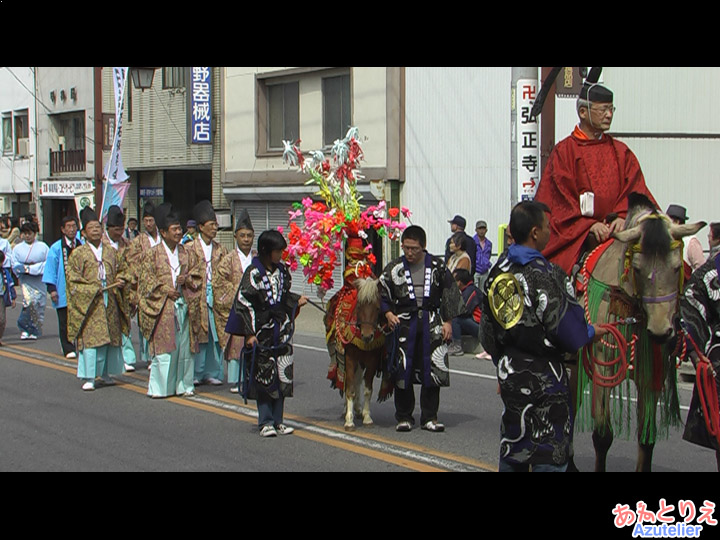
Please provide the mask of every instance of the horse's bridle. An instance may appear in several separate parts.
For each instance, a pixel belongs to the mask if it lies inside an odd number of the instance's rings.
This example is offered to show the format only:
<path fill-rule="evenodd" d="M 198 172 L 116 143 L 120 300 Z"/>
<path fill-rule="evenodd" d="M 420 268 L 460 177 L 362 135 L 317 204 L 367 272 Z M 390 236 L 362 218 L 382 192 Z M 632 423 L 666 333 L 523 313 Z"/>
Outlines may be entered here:
<path fill-rule="evenodd" d="M 681 269 L 680 273 L 678 290 L 663 296 L 635 296 L 640 298 L 644 304 L 656 304 L 677 301 L 678 297 L 678 291 L 682 291 L 684 280 L 684 271 Z M 622 278 L 627 280 L 627 274 L 631 272 L 633 289 L 637 292 L 637 288 L 635 274 L 631 261 L 634 254 L 642 253 L 640 241 L 628 245 L 625 256 L 625 270 Z M 684 244 L 682 240 L 672 240 L 670 246 L 671 252 L 679 248 L 681 260 L 683 256 L 683 250 Z"/>

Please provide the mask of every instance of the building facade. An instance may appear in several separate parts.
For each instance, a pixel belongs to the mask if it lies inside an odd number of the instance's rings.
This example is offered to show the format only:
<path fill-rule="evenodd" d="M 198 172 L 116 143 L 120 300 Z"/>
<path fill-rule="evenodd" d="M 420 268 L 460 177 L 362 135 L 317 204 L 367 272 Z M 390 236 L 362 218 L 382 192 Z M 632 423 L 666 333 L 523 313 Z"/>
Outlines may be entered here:
<path fill-rule="evenodd" d="M 0 154 L 0 214 L 20 216 L 30 212 L 35 213 L 36 209 L 33 194 L 36 178 L 37 153 L 36 148 L 36 106 L 34 94 L 35 80 L 35 68 L 27 67 L 0 67 L 0 136 L 2 143 L 2 150 Z"/>

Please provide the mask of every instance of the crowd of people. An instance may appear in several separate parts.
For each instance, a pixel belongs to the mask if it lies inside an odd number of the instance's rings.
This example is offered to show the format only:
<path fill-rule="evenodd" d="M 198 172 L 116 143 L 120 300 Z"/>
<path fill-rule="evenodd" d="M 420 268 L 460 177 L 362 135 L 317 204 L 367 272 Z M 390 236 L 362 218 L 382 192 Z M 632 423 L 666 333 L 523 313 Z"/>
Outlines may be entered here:
<path fill-rule="evenodd" d="M 511 210 L 505 245 L 493 264 L 493 246 L 484 220 L 477 220 L 473 237 L 466 232 L 467 220 L 458 214 L 452 218 L 444 258 L 426 252 L 426 233 L 418 224 L 405 228 L 401 240 L 402 256 L 388 263 L 379 276 L 382 316 L 396 336 L 404 361 L 394 376 L 396 431 L 407 432 L 414 428 L 415 386 L 420 386 L 420 423 L 423 430 L 440 433 L 446 428 L 439 420 L 440 388 L 449 386 L 448 355 L 463 355 L 462 335 L 479 339 L 484 350 L 478 357 L 492 360 L 498 371 L 498 392 L 503 402 L 499 471 L 567 471 L 572 455 L 573 405 L 566 360 L 607 333 L 605 326 L 588 322 L 574 292 L 574 279 L 585 256 L 625 227 L 628 194 L 639 193 L 660 210 L 644 179 L 638 160 L 628 146 L 607 134 L 614 116 L 613 93 L 590 73 L 577 101 L 578 124 L 572 134 L 558 143 L 551 152 L 534 201 L 521 201 Z M 22 312 L 18 320 L 22 340 L 40 337 L 47 294 L 57 313 L 62 351 L 68 359 L 78 357 L 77 375 L 85 392 L 94 390 L 97 384 L 113 384 L 112 376 L 134 369 L 137 358 L 129 335 L 133 318 L 140 329 L 140 358 L 149 363 L 148 397 L 193 396 L 197 385 L 229 383 L 232 390 L 258 402 L 258 429 L 263 438 L 293 433 L 283 420 L 284 400 L 293 394 L 293 321 L 308 298 L 291 292 L 292 276 L 280 259 L 288 244 L 281 233 L 271 229 L 260 234 L 254 251 L 255 233 L 247 211 L 240 212 L 235 224 L 235 249 L 228 250 L 215 240 L 219 228 L 211 203 L 201 200 L 184 228 L 170 204 L 144 205 L 141 232 L 134 217 L 126 222 L 121 208 L 111 207 L 105 226 L 90 207 L 62 221 L 60 239 L 49 247 L 36 239 L 38 228 L 32 215 L 13 227 L 9 219 L 0 219 L 0 260 L 3 269 L 0 287 L 0 338 L 5 325 L 5 307 L 15 306 L 15 281 L 22 290 Z M 698 347 L 691 355 L 694 362 L 708 361 L 720 372 L 720 223 L 710 223 L 708 238 L 710 253 L 706 256 L 696 237 L 683 237 L 686 281 L 679 303 L 680 320 Z M 684 436 L 689 441 L 715 449 L 720 471 L 720 451 L 717 440 L 705 431 L 696 390 Z M 673 203 L 663 213 L 678 225 L 689 220 L 684 206 Z M 535 427 L 525 430 L 526 417 L 535 410 L 553 412 L 534 414 Z M 492 294 L 505 294 L 503 303 L 490 302 Z"/>

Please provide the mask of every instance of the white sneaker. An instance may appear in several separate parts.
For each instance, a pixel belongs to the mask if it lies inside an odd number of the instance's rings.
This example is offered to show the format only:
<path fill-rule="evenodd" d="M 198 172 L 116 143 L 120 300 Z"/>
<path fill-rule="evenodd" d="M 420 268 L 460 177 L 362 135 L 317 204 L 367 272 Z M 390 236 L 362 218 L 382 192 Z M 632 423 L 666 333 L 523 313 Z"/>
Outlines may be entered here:
<path fill-rule="evenodd" d="M 204 381 L 212 385 L 221 385 L 223 384 L 222 381 L 212 377 L 207 379 Z"/>
<path fill-rule="evenodd" d="M 237 386 L 234 386 L 230 388 L 230 392 L 235 394 L 239 393 L 239 390 Z"/>
<path fill-rule="evenodd" d="M 192 390 L 188 390 L 184 392 L 183 396 L 186 397 L 191 397 L 195 396 L 195 392 Z"/>
<path fill-rule="evenodd" d="M 273 437 L 277 436 L 277 432 L 273 426 L 271 425 L 267 425 L 262 427 L 260 431 L 260 435 L 263 437 Z"/>
<path fill-rule="evenodd" d="M 293 433 L 295 429 L 291 427 L 284 424 L 279 424 L 276 428 L 277 432 L 282 435 L 288 435 Z"/>
<path fill-rule="evenodd" d="M 135 371 L 135 367 L 134 366 L 129 364 L 125 364 L 124 367 L 126 372 L 133 372 Z"/>
<path fill-rule="evenodd" d="M 37 340 L 38 338 L 37 336 L 32 334 L 28 334 L 27 338 L 25 339 L 32 340 Z"/>
<path fill-rule="evenodd" d="M 90 381 L 86 382 L 82 385 L 82 390 L 85 391 L 91 391 L 95 390 L 95 386 L 93 382 L 88 382 Z"/>
<path fill-rule="evenodd" d="M 70 352 L 65 355 L 66 359 L 75 359 L 77 358 L 77 354 L 74 352 Z"/>
<path fill-rule="evenodd" d="M 29 339 L 29 335 L 28 333 L 23 331 L 22 333 L 21 331 L 20 338 L 21 340 L 25 340 Z"/>

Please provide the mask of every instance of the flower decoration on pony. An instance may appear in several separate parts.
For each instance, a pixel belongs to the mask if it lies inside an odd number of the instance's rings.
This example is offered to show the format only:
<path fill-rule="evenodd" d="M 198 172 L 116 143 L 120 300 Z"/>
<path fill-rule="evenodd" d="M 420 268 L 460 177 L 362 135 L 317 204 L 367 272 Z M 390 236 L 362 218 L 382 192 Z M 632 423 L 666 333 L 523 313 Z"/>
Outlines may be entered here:
<path fill-rule="evenodd" d="M 388 208 L 384 200 L 366 209 L 359 201 L 363 198 L 357 189 L 357 181 L 363 178 L 360 174 L 359 164 L 363 157 L 357 128 L 353 127 L 347 133 L 344 139 L 335 141 L 329 159 L 320 151 L 309 152 L 306 157 L 299 148 L 300 141 L 284 141 L 283 160 L 292 166 L 297 166 L 299 171 L 311 175 L 306 185 L 315 184 L 318 188 L 317 194 L 323 201 L 313 201 L 310 197 L 294 204 L 289 216 L 288 247 L 283 256 L 292 271 L 301 268 L 308 283 L 317 285 L 320 294 L 334 287 L 333 272 L 340 262 L 339 254 L 346 243 L 347 268 L 345 277 L 367 277 L 373 274 L 370 265 L 376 263 L 371 244 L 363 245 L 368 239 L 367 230 L 375 230 L 379 236 L 397 240 L 408 224 L 396 220 L 401 216 L 409 218 L 411 214 L 407 208 Z M 302 218 L 302 226 L 297 223 Z"/>

